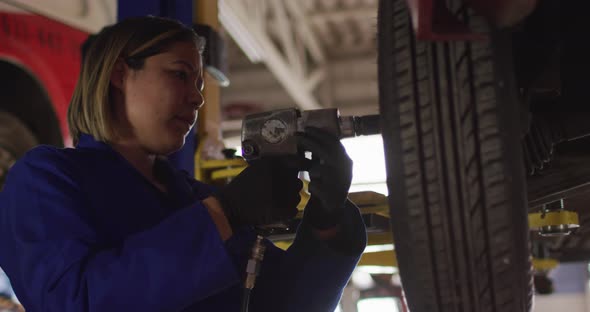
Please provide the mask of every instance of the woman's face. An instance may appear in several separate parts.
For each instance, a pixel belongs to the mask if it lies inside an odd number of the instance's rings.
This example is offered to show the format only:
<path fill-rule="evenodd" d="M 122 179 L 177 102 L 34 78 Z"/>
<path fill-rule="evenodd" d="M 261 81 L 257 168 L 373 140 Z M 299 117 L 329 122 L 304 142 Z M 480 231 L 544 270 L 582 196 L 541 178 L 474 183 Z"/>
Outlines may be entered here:
<path fill-rule="evenodd" d="M 114 87 L 121 91 L 114 97 L 117 122 L 115 124 L 122 136 L 124 143 L 136 145 L 151 154 L 166 155 L 176 151 L 182 147 L 186 136 L 195 124 L 198 109 L 204 104 L 202 92 L 203 88 L 202 65 L 201 57 L 195 44 L 191 42 L 177 42 L 164 52 L 145 59 L 144 67 L 139 70 L 132 70 L 125 64 L 116 65 L 113 77 L 117 78 L 116 70 L 120 70 L 122 85 Z"/>

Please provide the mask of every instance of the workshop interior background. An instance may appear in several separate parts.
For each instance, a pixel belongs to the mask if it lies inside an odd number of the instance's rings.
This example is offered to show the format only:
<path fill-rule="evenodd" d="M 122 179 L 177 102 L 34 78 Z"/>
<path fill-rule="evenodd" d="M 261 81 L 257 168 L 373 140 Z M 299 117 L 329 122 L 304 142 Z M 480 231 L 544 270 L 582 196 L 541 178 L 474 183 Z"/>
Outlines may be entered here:
<path fill-rule="evenodd" d="M 239 155 L 241 120 L 248 114 L 283 108 L 297 107 L 303 110 L 322 108 L 338 108 L 342 116 L 379 114 L 379 101 L 376 36 L 378 0 L 218 0 L 218 31 L 224 45 L 223 55 L 219 55 L 229 82 L 228 86 L 219 88 L 219 105 L 221 114 L 209 130 L 220 133 L 226 148 L 234 148 Z M 365 253 L 378 253 L 387 257 L 377 265 L 359 265 L 344 292 L 338 312 L 402 312 L 404 308 L 401 282 L 392 257 L 396 245 L 387 243 L 368 247 Z M 41 18 L 69 24 L 87 33 L 96 31 L 107 22 L 116 22 L 116 0 L 49 0 L 41 2 L 22 0 L 6 1 L 0 0 L 0 41 L 8 35 L 8 14 L 33 14 Z M 565 307 L 568 312 L 590 311 L 590 267 L 588 261 L 559 264 L 547 274 L 553 285 L 553 293 L 546 295 L 536 295 L 534 312 L 554 311 Z M 373 192 L 382 199 L 388 195 L 383 144 L 380 134 L 342 140 L 354 164 L 352 192 Z M 0 268 L 0 295 L 18 301 L 11 290 L 8 280 Z M 81 13 L 89 13 L 91 17 L 80 18 Z M 211 150 L 211 158 L 220 150 Z M 208 77 L 207 83 L 216 83 Z M 40 41 L 44 34 L 39 32 Z"/>

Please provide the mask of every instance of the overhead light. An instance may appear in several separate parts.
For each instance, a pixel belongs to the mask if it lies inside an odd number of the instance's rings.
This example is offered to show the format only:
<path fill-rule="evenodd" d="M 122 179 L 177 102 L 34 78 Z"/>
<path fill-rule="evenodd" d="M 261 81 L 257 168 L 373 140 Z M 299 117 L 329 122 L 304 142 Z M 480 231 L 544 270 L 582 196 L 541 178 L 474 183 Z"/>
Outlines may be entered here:
<path fill-rule="evenodd" d="M 260 46 L 255 37 L 244 23 L 245 22 L 226 0 L 218 0 L 218 19 L 226 30 L 235 41 L 251 62 L 256 63 L 263 61 L 264 57 L 263 49 Z"/>
<path fill-rule="evenodd" d="M 365 250 L 364 248 L 364 253 L 370 253 L 379 252 L 390 251 L 394 250 L 394 245 L 392 244 L 384 244 L 380 245 L 372 245 L 366 246 Z"/>
<path fill-rule="evenodd" d="M 371 288 L 375 286 L 375 281 L 374 281 L 369 273 L 357 270 L 354 270 L 352 274 L 351 279 L 355 286 L 360 289 L 367 289 Z"/>
<path fill-rule="evenodd" d="M 396 274 L 399 272 L 397 267 L 387 266 L 357 266 L 356 270 L 357 270 L 371 274 Z"/>

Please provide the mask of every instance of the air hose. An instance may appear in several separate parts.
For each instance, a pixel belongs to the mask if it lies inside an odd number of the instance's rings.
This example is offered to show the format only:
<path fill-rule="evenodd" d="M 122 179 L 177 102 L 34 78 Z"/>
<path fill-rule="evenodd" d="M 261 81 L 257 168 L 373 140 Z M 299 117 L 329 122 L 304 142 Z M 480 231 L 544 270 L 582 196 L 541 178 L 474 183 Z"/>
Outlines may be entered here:
<path fill-rule="evenodd" d="M 246 276 L 244 284 L 244 289 L 242 299 L 241 312 L 248 312 L 248 307 L 250 298 L 250 294 L 255 285 L 256 278 L 260 271 L 261 264 L 263 259 L 266 247 L 263 242 L 264 238 L 262 235 L 258 234 L 251 250 L 251 256 L 247 264 L 246 271 Z"/>

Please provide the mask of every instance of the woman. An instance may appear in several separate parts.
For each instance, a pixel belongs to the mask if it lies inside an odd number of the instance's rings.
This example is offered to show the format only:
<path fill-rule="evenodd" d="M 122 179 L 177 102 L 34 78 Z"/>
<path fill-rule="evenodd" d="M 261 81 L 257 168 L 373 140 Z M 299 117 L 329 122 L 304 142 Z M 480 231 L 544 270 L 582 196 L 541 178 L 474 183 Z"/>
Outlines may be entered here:
<path fill-rule="evenodd" d="M 11 170 L 0 198 L 0 266 L 8 273 L 19 300 L 31 311 L 239 311 L 243 273 L 255 235 L 252 226 L 293 218 L 301 185 L 294 170 L 276 161 L 262 161 L 251 165 L 225 187 L 216 192 L 210 187 L 192 179 L 170 166 L 164 157 L 181 148 L 203 102 L 202 40 L 191 29 L 171 20 L 153 17 L 143 17 L 125 20 L 100 32 L 89 47 L 68 112 L 68 121 L 75 148 L 36 147 L 19 160 Z M 310 129 L 298 138 L 303 149 L 311 151 L 316 159 L 308 169 L 312 178 L 310 186 L 311 197 L 293 245 L 284 252 L 269 242 L 259 278 L 251 296 L 250 311 L 332 311 L 365 245 L 366 235 L 358 209 L 346 199 L 351 177 L 352 164 L 337 138 L 317 129 Z"/>

